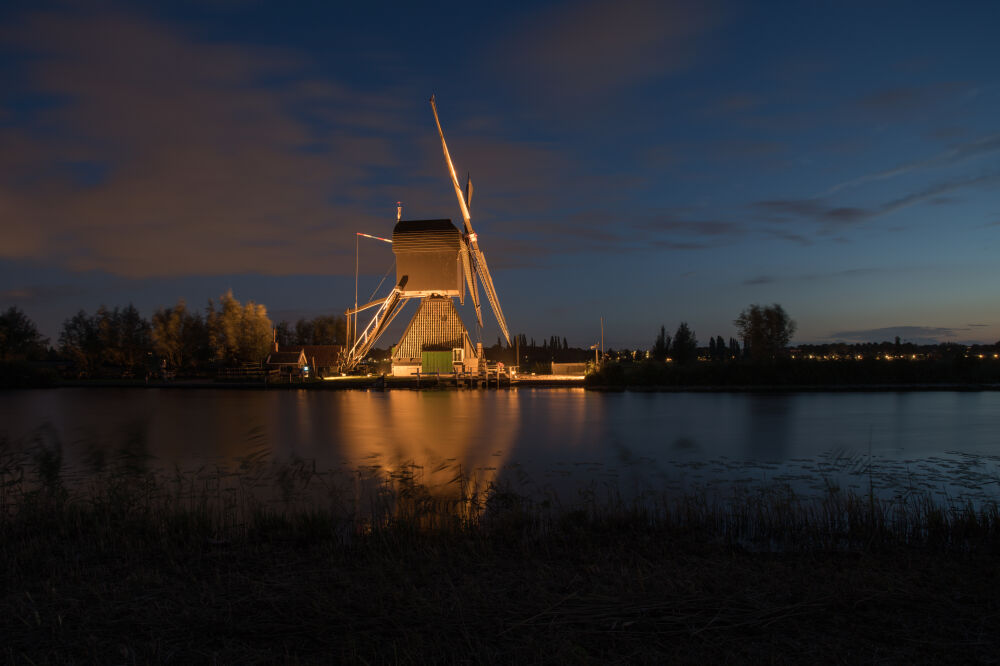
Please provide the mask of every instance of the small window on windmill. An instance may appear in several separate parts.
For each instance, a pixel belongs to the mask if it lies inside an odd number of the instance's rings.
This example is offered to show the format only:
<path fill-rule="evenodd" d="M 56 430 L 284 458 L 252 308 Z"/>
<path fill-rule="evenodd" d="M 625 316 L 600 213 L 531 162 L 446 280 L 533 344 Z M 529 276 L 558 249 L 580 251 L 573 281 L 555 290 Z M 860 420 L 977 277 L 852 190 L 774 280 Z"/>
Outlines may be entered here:
<path fill-rule="evenodd" d="M 452 348 L 452 359 L 453 363 L 464 363 L 464 348 Z"/>

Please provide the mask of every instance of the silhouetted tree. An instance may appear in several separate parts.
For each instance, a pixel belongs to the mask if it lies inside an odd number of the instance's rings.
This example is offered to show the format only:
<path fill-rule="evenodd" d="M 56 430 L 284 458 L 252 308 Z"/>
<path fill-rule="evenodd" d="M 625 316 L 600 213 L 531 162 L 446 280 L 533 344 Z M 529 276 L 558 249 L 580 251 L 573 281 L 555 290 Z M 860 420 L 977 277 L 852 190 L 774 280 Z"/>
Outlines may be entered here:
<path fill-rule="evenodd" d="M 756 361 L 774 360 L 783 354 L 796 328 L 796 324 L 778 303 L 764 307 L 754 304 L 744 310 L 734 322 L 743 340 L 744 352 L 748 350 L 751 357 Z"/>
<path fill-rule="evenodd" d="M 697 359 L 697 340 L 693 332 L 691 331 L 686 322 L 681 322 L 678 327 L 673 337 L 671 354 L 675 362 L 683 364 L 688 363 Z"/>
<path fill-rule="evenodd" d="M 60 353 L 74 362 L 78 372 L 82 374 L 95 372 L 100 365 L 102 348 L 96 319 L 87 315 L 85 311 L 81 310 L 75 315 L 64 321 L 59 338 Z"/>
<path fill-rule="evenodd" d="M 719 360 L 728 360 L 728 354 L 725 341 L 721 336 L 717 336 L 715 341 L 716 351 Z"/>
<path fill-rule="evenodd" d="M 116 308 L 112 311 L 103 310 L 100 327 L 103 340 L 105 357 L 110 364 L 123 367 L 129 370 L 134 370 L 144 362 L 147 355 L 152 349 L 150 332 L 151 328 L 150 323 L 142 317 L 134 305 L 130 304 L 123 309 Z"/>
<path fill-rule="evenodd" d="M 662 361 L 666 358 L 670 351 L 671 345 L 671 340 L 670 336 L 666 334 L 665 327 L 661 325 L 660 331 L 655 341 L 651 351 L 651 355 L 654 360 Z"/>
<path fill-rule="evenodd" d="M 343 344 L 346 339 L 346 320 L 342 317 L 327 315 L 322 315 L 310 320 L 300 319 L 295 324 L 295 344 L 302 345 L 326 345 Z"/>
<path fill-rule="evenodd" d="M 295 339 L 291 325 L 286 321 L 280 321 L 275 327 L 274 338 L 278 345 L 283 346 L 289 346 L 293 344 Z"/>
<path fill-rule="evenodd" d="M 49 341 L 41 336 L 32 320 L 25 315 L 19 308 L 12 306 L 0 315 L 0 361 L 23 360 L 32 360 L 40 358 L 44 355 Z"/>

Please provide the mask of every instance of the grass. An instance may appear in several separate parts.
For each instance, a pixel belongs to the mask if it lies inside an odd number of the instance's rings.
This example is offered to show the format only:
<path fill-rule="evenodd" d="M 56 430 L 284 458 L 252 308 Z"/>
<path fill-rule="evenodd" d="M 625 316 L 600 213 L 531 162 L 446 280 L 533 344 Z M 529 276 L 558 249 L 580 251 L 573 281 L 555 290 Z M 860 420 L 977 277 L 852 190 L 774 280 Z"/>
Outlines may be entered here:
<path fill-rule="evenodd" d="M 591 488 L 571 504 L 528 497 L 497 485 L 479 489 L 460 469 L 447 489 L 426 488 L 413 467 L 388 476 L 375 470 L 321 472 L 302 462 L 279 466 L 249 458 L 238 468 L 153 473 L 135 459 L 115 460 L 83 478 L 65 471 L 58 448 L 37 447 L 30 453 L 3 453 L 0 464 L 0 659 L 7 663 L 307 663 L 341 661 L 368 663 L 662 663 L 666 662 L 959 663 L 996 661 L 1000 626 L 1000 515 L 995 504 L 948 509 L 916 495 L 901 503 L 833 490 L 821 498 L 805 498 L 778 486 L 724 496 L 699 493 L 644 498 L 637 503 Z"/>

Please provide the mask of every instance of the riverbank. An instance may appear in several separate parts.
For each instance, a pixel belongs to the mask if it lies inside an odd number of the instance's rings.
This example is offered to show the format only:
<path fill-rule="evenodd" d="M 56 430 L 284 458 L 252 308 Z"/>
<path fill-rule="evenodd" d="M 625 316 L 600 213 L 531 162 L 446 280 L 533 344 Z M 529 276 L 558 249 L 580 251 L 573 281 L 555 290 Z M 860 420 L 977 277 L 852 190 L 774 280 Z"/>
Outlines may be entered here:
<path fill-rule="evenodd" d="M 499 388 L 585 388 L 589 391 L 602 392 L 669 393 L 797 393 L 922 392 L 945 391 L 961 392 L 1000 391 L 1000 383 L 907 383 L 885 384 L 786 384 L 764 385 L 608 385 L 585 382 L 582 378 L 550 379 L 543 375 L 528 379 L 524 378 L 509 385 L 505 383 Z M 177 380 L 168 382 L 135 380 L 67 380 L 36 388 L 123 388 L 179 390 L 183 389 L 250 390 L 372 390 L 457 389 L 454 383 L 434 378 L 387 378 L 382 385 L 369 377 L 347 377 L 329 381 L 312 381 L 285 383 L 239 382 L 219 382 L 212 380 Z"/>
<path fill-rule="evenodd" d="M 210 389 L 292 390 L 342 390 L 427 389 L 470 388 L 469 380 L 465 378 L 457 379 L 453 376 L 423 375 L 425 376 L 393 377 L 352 376 L 336 377 L 317 380 L 267 382 L 260 381 L 244 382 L 231 380 L 219 381 L 212 379 L 178 379 L 169 381 L 136 379 L 94 379 L 58 380 L 37 388 L 121 388 Z M 584 378 L 579 376 L 562 376 L 538 375 L 518 377 L 512 382 L 505 378 L 500 381 L 499 387 L 505 389 L 515 387 L 584 387 Z M 479 380 L 479 387 L 497 388 L 496 380 L 492 378 L 487 382 Z M 26 388 L 19 386 L 10 388 Z"/>
<path fill-rule="evenodd" d="M 917 497 L 902 505 L 837 491 L 811 502 L 780 488 L 729 498 L 687 494 L 634 505 L 591 497 L 574 506 L 550 506 L 495 487 L 481 495 L 438 496 L 404 479 L 387 479 L 371 502 L 359 502 L 331 487 L 320 503 L 273 505 L 257 504 L 240 483 L 233 494 L 193 478 L 158 479 L 142 472 L 110 472 L 85 495 L 66 489 L 52 460 L 41 460 L 27 476 L 5 468 L 0 505 L 0 653 L 6 663 L 383 662 L 574 663 L 987 663 L 996 659 L 1000 629 L 1000 515 L 995 504 L 979 510 L 942 508 Z M 308 486 L 308 473 L 288 483 Z"/>

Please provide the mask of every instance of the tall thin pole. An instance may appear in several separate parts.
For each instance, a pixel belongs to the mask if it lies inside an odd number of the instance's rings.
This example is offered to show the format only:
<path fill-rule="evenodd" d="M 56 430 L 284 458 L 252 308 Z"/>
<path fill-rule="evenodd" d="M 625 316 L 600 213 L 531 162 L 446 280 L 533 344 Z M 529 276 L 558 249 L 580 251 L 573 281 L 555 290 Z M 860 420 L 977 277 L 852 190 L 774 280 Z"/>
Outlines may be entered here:
<path fill-rule="evenodd" d="M 352 335 L 356 338 L 358 298 L 358 287 L 359 265 L 359 236 L 356 234 L 356 259 L 355 282 L 355 295 L 353 319 L 352 330 Z"/>
<path fill-rule="evenodd" d="M 604 336 L 603 321 L 603 317 L 601 317 L 601 355 L 603 359 L 604 353 Z"/>

